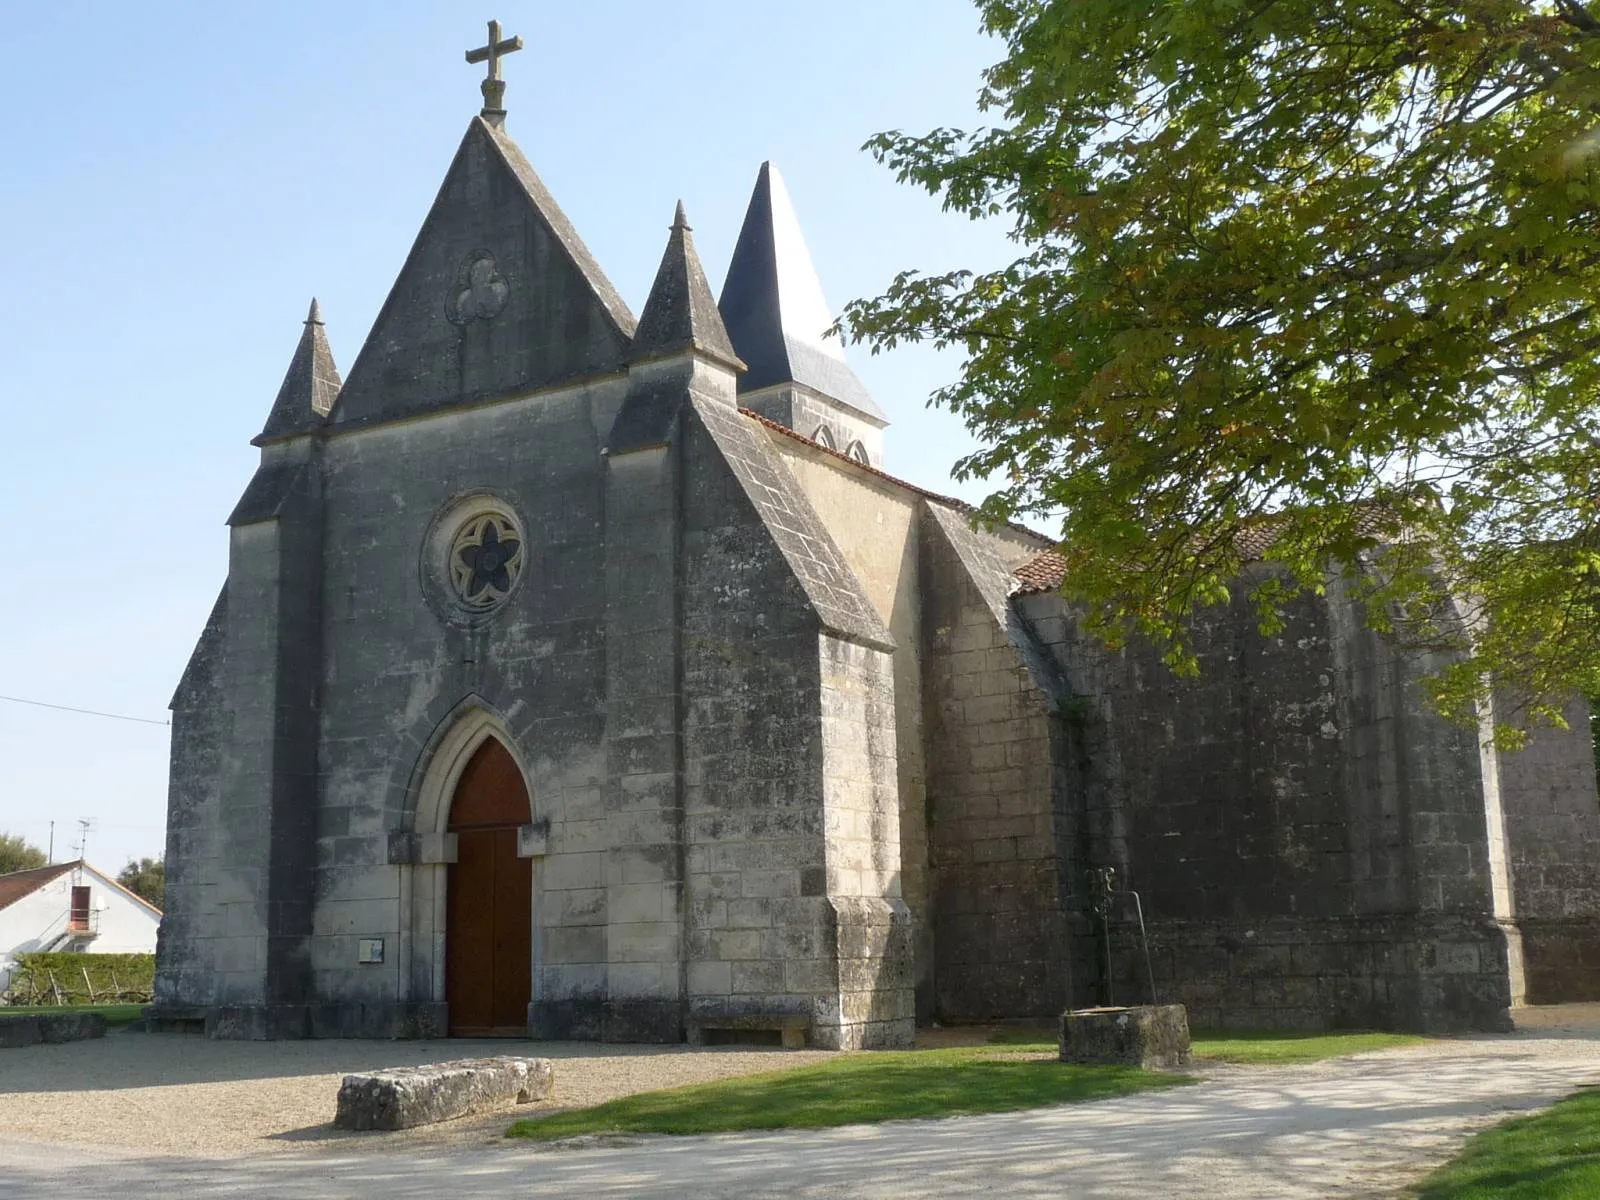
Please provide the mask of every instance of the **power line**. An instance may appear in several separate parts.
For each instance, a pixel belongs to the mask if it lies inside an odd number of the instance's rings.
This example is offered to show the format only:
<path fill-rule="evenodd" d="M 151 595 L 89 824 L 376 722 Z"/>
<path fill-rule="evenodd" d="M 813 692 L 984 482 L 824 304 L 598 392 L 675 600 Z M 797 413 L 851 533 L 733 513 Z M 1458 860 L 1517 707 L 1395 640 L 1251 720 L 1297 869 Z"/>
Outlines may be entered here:
<path fill-rule="evenodd" d="M 146 724 L 169 726 L 170 721 L 107 712 L 57 704 L 11 696 L 0 695 L 0 700 L 24 705 L 59 711 Z"/>
<path fill-rule="evenodd" d="M 118 822 L 106 823 L 96 820 L 95 830 L 129 830 L 138 831 L 163 830 L 167 827 L 162 822 L 133 823 L 124 823 Z M 26 818 L 10 817 L 0 819 L 0 824 L 7 828 L 16 827 L 24 827 L 43 828 L 53 823 L 49 818 Z"/>

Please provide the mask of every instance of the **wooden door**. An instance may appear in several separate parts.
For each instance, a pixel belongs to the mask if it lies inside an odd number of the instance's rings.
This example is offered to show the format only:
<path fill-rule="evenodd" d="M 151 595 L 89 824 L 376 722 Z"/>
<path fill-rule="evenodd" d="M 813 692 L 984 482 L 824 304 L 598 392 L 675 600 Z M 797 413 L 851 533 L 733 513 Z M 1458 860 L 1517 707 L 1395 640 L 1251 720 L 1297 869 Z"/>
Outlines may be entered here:
<path fill-rule="evenodd" d="M 452 802 L 449 829 L 458 836 L 458 860 L 447 868 L 446 995 L 452 1036 L 526 1036 L 527 1007 L 531 998 L 532 918 L 531 860 L 517 857 L 519 827 L 531 821 L 530 804 L 521 773 L 505 747 L 492 737 L 474 754 L 458 782 Z"/>

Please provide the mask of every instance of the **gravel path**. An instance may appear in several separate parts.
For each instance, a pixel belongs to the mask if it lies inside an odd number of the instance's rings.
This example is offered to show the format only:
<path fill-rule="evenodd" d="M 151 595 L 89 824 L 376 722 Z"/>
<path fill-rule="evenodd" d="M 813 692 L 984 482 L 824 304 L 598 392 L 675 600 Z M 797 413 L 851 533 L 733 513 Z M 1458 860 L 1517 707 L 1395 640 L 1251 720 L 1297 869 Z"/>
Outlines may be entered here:
<path fill-rule="evenodd" d="M 484 1044 L 348 1043 L 222 1044 L 130 1034 L 104 1042 L 10 1052 L 1 1061 L 0 1190 L 7 1200 L 63 1195 L 168 1194 L 201 1199 L 251 1196 L 429 1198 L 439 1195 L 783 1197 L 1064 1196 L 1118 1200 L 1167 1195 L 1196 1200 L 1296 1200 L 1390 1196 L 1459 1149 L 1469 1132 L 1514 1113 L 1544 1106 L 1578 1087 L 1600 1085 L 1600 1010 L 1588 1010 L 1552 1010 L 1524 1019 L 1519 1035 L 1455 1040 L 1291 1068 L 1206 1067 L 1199 1086 L 1028 1112 L 788 1133 L 689 1138 L 641 1138 L 577 1149 L 529 1146 L 499 1139 L 505 1116 L 405 1134 L 328 1137 L 310 1126 L 332 1108 L 329 1088 L 344 1069 L 473 1053 Z M 812 1061 L 819 1054 L 543 1045 L 554 1054 L 564 1102 L 595 1099 L 636 1088 Z M 75 1112 L 92 1115 L 126 1149 L 60 1145 L 75 1132 L 58 1122 Z M 288 1137 L 265 1134 L 275 1102 L 258 1096 L 304 1096 L 306 1106 Z M 196 1145 L 243 1123 L 258 1131 L 232 1152 Z M 110 1098 L 81 1090 L 90 1073 Z M 181 1157 L 171 1154 L 175 1138 L 191 1147 Z M 30 1091 L 12 1090 L 26 1073 Z"/>
<path fill-rule="evenodd" d="M 800 1065 L 831 1057 L 824 1051 L 621 1046 L 612 1044 L 487 1041 L 361 1041 L 219 1042 L 192 1035 L 114 1031 L 104 1039 L 0 1052 L 0 1137 L 129 1150 L 147 1154 L 231 1158 L 239 1155 L 304 1150 L 307 1142 L 336 1142 L 383 1150 L 411 1144 L 447 1145 L 498 1139 L 509 1122 L 505 1112 L 392 1134 L 347 1135 L 331 1128 L 339 1082 L 345 1074 L 378 1068 L 509 1053 L 556 1058 L 555 1094 L 548 1102 L 517 1107 L 517 1115 L 553 1108 L 590 1105 L 630 1093 Z"/>

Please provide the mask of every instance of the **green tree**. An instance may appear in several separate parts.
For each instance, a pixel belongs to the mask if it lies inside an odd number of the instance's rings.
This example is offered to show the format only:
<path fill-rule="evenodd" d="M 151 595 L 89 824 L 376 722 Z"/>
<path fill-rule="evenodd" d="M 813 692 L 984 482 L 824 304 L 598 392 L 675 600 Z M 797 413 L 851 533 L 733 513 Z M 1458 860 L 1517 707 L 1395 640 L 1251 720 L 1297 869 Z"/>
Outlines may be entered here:
<path fill-rule="evenodd" d="M 1292 596 L 1325 588 L 1335 565 L 1377 625 L 1413 643 L 1464 655 L 1433 682 L 1442 709 L 1469 720 L 1488 677 L 1506 698 L 1499 715 L 1558 722 L 1562 696 L 1600 693 L 1600 12 L 1570 0 L 984 0 L 981 24 L 1007 48 L 979 96 L 994 125 L 973 132 L 883 133 L 867 144 L 880 160 L 963 215 L 1008 218 L 1020 255 L 999 271 L 901 274 L 882 296 L 850 305 L 841 327 L 877 351 L 907 340 L 955 346 L 966 353 L 962 375 L 933 398 L 963 417 L 982 447 L 956 465 L 959 476 L 1000 481 L 982 511 L 990 519 L 1043 514 L 1062 519 L 1068 593 L 1111 641 L 1136 631 L 1158 642 L 1179 670 L 1195 665 L 1184 631 L 1191 613 L 1248 586 L 1269 631 Z M 1267 532 L 1275 571 L 1239 573 Z"/>
<path fill-rule="evenodd" d="M 0 875 L 40 867 L 47 865 L 47 858 L 45 852 L 28 842 L 20 835 L 0 833 Z"/>
<path fill-rule="evenodd" d="M 157 908 L 162 908 L 164 899 L 164 859 L 146 857 L 135 860 L 130 860 L 116 878 L 119 883 Z"/>

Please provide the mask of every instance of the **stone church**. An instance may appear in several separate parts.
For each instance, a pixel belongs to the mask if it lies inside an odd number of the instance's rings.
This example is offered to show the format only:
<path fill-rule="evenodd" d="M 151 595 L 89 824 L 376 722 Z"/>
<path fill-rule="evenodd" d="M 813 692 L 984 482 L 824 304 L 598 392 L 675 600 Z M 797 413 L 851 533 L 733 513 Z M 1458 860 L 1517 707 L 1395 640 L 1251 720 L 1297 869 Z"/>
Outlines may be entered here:
<path fill-rule="evenodd" d="M 154 1016 L 228 1037 L 503 1035 L 668 1042 L 762 1039 L 835 1048 L 906 1046 L 917 1023 L 1049 1016 L 1069 1005 L 1183 1000 L 1197 1025 L 1497 1029 L 1517 1003 L 1600 998 L 1600 814 L 1585 712 L 1511 756 L 1428 714 L 1415 683 L 1435 663 L 1398 657 L 1338 591 L 1299 603 L 1281 635 L 1262 637 L 1245 602 L 1204 614 L 1200 678 L 1174 679 L 1151 651 L 1109 649 L 1078 632 L 1049 540 L 1021 528 L 975 529 L 968 508 L 882 471 L 886 418 L 844 358 L 781 177 L 762 166 L 719 301 L 713 296 L 680 206 L 641 314 L 631 312 L 505 129 L 493 33 L 485 95 L 363 347 L 342 382 L 315 303 L 256 443 L 261 462 L 229 518 L 229 574 L 174 695 L 165 911 Z"/>

